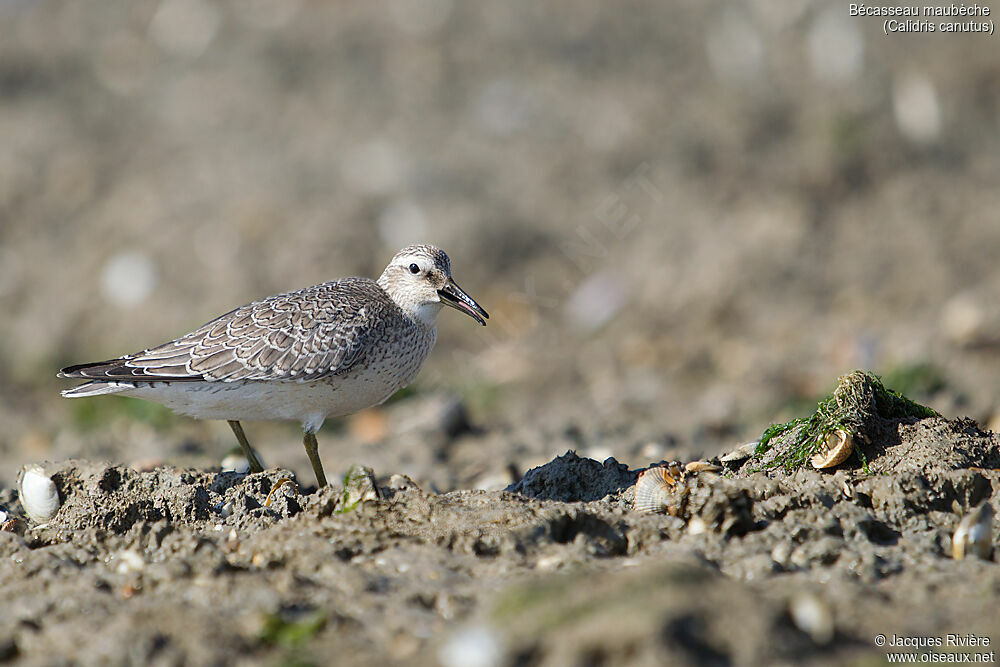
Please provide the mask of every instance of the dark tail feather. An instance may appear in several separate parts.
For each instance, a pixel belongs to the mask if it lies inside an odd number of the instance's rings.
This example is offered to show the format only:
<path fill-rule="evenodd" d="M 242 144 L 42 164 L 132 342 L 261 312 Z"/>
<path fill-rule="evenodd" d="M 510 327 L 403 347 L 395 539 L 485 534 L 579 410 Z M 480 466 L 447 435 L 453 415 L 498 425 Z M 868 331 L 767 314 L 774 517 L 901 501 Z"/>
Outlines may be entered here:
<path fill-rule="evenodd" d="M 124 365 L 124 360 L 120 359 L 110 360 L 74 365 L 63 368 L 57 373 L 57 377 L 68 378 L 106 379 L 114 377 L 132 376 L 131 370 Z"/>

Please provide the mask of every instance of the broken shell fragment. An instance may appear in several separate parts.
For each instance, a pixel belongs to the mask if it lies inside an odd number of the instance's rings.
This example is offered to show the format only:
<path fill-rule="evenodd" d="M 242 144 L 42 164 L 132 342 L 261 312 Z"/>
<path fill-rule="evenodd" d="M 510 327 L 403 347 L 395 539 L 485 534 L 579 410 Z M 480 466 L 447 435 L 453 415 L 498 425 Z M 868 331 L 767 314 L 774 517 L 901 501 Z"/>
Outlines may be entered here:
<path fill-rule="evenodd" d="M 716 465 L 706 461 L 692 461 L 685 465 L 685 471 L 690 473 L 709 472 L 718 472 L 722 470 L 721 466 Z"/>
<path fill-rule="evenodd" d="M 821 469 L 833 467 L 845 461 L 853 451 L 853 439 L 850 433 L 841 430 L 828 433 L 819 451 L 811 458 L 811 463 L 814 468 Z"/>
<path fill-rule="evenodd" d="M 641 473 L 635 485 L 634 506 L 635 511 L 649 513 L 660 513 L 665 512 L 669 509 L 670 491 L 680 477 L 680 472 L 675 466 L 667 467 L 660 466 L 648 469 Z M 676 476 L 669 474 L 675 472 Z"/>
<path fill-rule="evenodd" d="M 720 457 L 720 461 L 726 463 L 734 463 L 748 459 L 754 454 L 760 441 L 751 441 L 743 444 L 726 454 Z"/>
<path fill-rule="evenodd" d="M 986 502 L 966 515 L 960 522 L 953 536 L 953 559 L 963 559 L 968 554 L 973 554 L 984 560 L 989 560 L 992 556 L 992 526 L 994 511 L 990 503 Z"/>
<path fill-rule="evenodd" d="M 22 536 L 24 535 L 26 528 L 26 522 L 22 519 L 15 517 L 8 517 L 0 525 L 0 532 L 7 532 L 16 534 Z"/>
<path fill-rule="evenodd" d="M 46 474 L 41 466 L 32 464 L 24 467 L 18 484 L 19 497 L 26 514 L 36 523 L 44 523 L 53 517 L 59 508 L 60 502 L 58 490 L 50 477 Z"/>

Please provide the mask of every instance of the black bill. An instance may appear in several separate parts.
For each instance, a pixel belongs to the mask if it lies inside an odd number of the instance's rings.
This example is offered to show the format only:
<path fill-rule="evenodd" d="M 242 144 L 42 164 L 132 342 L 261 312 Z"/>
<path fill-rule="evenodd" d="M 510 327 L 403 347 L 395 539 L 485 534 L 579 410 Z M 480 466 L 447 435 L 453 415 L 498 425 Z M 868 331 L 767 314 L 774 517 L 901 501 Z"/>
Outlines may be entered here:
<path fill-rule="evenodd" d="M 456 284 L 453 279 L 449 279 L 445 286 L 438 290 L 442 303 L 458 310 L 470 316 L 484 326 L 486 325 L 485 320 L 489 318 L 488 313 L 473 299 Z"/>

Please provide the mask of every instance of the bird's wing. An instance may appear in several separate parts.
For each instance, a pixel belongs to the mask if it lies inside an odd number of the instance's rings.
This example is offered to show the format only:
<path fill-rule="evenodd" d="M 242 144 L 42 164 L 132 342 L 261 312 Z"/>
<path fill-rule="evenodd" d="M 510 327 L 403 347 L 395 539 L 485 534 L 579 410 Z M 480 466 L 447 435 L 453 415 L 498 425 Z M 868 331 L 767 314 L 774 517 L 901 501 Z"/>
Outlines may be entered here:
<path fill-rule="evenodd" d="M 184 381 L 289 380 L 307 381 L 343 373 L 358 364 L 382 331 L 395 306 L 377 284 L 368 279 L 344 279 L 274 296 L 240 307 L 171 342 L 114 360 L 68 367 L 61 371 L 60 376 L 107 380 Z"/>

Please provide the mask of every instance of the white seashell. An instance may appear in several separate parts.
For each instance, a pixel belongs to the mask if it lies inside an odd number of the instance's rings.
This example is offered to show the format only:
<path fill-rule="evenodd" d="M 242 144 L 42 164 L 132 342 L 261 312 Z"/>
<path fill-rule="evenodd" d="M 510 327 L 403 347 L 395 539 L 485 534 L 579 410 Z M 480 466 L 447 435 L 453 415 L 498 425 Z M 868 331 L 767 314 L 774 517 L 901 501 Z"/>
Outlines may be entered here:
<path fill-rule="evenodd" d="M 727 463 L 733 463 L 745 460 L 751 457 L 759 444 L 759 441 L 751 441 L 743 444 L 726 454 L 720 457 L 720 461 Z"/>
<path fill-rule="evenodd" d="M 722 470 L 721 466 L 716 465 L 705 461 L 692 461 L 685 465 L 685 471 L 690 473 L 709 472 L 718 472 Z"/>
<path fill-rule="evenodd" d="M 962 560 L 968 553 L 973 554 L 985 560 L 990 560 L 992 556 L 992 525 L 994 512 L 991 503 L 987 502 L 972 511 L 961 520 L 953 536 L 953 558 Z"/>
<path fill-rule="evenodd" d="M 853 439 L 850 433 L 842 430 L 838 430 L 827 434 L 825 441 L 818 452 L 811 458 L 811 463 L 814 468 L 821 469 L 833 467 L 845 461 L 853 451 Z"/>
<path fill-rule="evenodd" d="M 670 471 L 665 467 L 660 466 L 648 469 L 640 474 L 635 486 L 634 507 L 635 511 L 649 513 L 659 513 L 666 512 L 670 505 L 671 489 L 676 483 L 680 475 L 676 468 Z M 669 474 L 674 471 L 678 473 L 676 477 Z"/>
<path fill-rule="evenodd" d="M 55 515 L 60 505 L 60 500 L 58 490 L 50 477 L 46 475 L 42 467 L 37 465 L 28 465 L 23 468 L 19 484 L 19 497 L 26 514 L 36 523 L 45 523 Z"/>

